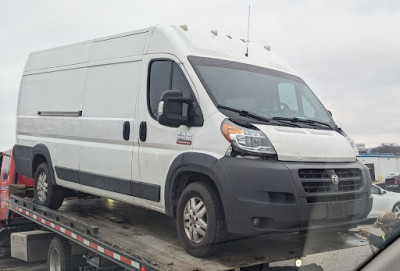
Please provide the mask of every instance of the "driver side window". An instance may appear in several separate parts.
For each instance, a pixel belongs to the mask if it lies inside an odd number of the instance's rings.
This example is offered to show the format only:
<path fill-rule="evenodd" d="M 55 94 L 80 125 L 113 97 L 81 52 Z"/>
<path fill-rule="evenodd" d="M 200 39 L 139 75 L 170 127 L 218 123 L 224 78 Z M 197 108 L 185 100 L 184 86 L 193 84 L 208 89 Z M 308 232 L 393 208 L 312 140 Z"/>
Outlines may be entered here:
<path fill-rule="evenodd" d="M 183 97 L 193 97 L 192 91 L 190 86 L 185 76 L 179 66 L 175 62 L 168 60 L 158 60 L 151 62 L 149 71 L 148 92 L 148 105 L 149 111 L 153 118 L 157 120 L 158 112 L 158 107 L 162 93 L 167 90 L 179 90 L 183 92 Z"/>

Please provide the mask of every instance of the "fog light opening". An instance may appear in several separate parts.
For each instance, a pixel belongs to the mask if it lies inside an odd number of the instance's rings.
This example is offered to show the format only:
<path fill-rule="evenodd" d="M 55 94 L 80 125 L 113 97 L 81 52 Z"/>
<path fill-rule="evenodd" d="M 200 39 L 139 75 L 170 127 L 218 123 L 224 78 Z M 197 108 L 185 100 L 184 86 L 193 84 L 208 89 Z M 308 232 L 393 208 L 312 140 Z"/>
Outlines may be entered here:
<path fill-rule="evenodd" d="M 295 264 L 296 267 L 301 267 L 303 263 L 302 259 L 296 259 Z"/>
<path fill-rule="evenodd" d="M 270 227 L 273 220 L 271 218 L 267 217 L 252 217 L 251 216 L 250 221 L 253 227 L 260 229 L 266 229 Z"/>
<path fill-rule="evenodd" d="M 252 220 L 253 226 L 258 227 L 260 224 L 260 219 L 258 218 L 253 218 L 253 222 Z"/>

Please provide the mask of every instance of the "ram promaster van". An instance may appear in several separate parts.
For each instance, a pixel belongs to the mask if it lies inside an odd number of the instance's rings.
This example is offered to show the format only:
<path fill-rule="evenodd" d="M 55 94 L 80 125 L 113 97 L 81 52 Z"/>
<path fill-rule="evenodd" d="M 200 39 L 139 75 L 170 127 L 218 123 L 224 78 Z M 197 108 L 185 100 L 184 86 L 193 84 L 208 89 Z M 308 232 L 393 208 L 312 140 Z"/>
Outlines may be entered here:
<path fill-rule="evenodd" d="M 268 48 L 213 31 L 203 32 L 184 26 L 156 26 L 150 28 L 32 53 L 29 57 L 22 78 L 18 104 L 16 142 L 14 149 L 16 166 L 19 173 L 34 178 L 34 195 L 37 203 L 56 209 L 62 204 L 66 189 L 73 190 L 136 204 L 175 217 L 178 234 L 184 246 L 190 254 L 200 257 L 209 255 L 224 238 L 226 232 L 244 234 L 299 231 L 318 228 L 351 226 L 362 221 L 370 211 L 372 202 L 370 195 L 371 178 L 366 167 L 356 160 L 356 151 L 344 132 L 337 126 L 331 116 L 307 85 L 289 65 Z"/>

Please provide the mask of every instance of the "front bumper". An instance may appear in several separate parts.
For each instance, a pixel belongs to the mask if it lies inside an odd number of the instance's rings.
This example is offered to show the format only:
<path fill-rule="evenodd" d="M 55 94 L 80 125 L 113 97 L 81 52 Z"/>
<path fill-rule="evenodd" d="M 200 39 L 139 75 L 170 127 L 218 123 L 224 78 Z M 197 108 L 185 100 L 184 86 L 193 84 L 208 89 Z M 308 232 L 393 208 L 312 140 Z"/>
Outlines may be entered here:
<path fill-rule="evenodd" d="M 214 164 L 213 171 L 218 177 L 222 190 L 220 191 L 229 233 L 287 232 L 329 227 L 354 225 L 364 220 L 372 208 L 372 200 L 370 193 L 371 179 L 368 172 L 363 164 L 357 162 L 351 163 L 318 163 L 286 162 L 263 160 L 244 159 L 229 157 L 224 157 Z M 315 180 L 301 179 L 299 172 L 303 171 L 310 172 L 314 170 L 325 172 L 346 172 L 351 169 L 360 173 L 358 185 L 352 187 L 349 178 L 339 178 L 339 186 L 325 180 Z M 311 188 L 305 185 L 306 181 L 311 184 Z M 257 223 L 253 223 L 255 218 L 259 218 Z"/>

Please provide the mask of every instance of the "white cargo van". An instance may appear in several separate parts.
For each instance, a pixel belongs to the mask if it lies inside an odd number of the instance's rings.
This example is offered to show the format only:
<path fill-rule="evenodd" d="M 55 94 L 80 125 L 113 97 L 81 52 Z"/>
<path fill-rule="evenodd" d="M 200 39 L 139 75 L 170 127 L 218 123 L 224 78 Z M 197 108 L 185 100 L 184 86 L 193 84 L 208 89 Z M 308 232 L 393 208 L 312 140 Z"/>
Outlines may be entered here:
<path fill-rule="evenodd" d="M 29 57 L 23 74 L 18 104 L 15 158 L 18 173 L 35 178 L 34 195 L 37 203 L 56 209 L 62 204 L 65 192 L 69 189 L 140 205 L 175 217 L 179 236 L 184 246 L 191 254 L 199 257 L 209 255 L 227 232 L 245 234 L 297 231 L 323 227 L 348 226 L 362 221 L 370 211 L 372 202 L 370 195 L 371 178 L 363 163 L 357 162 L 354 148 L 328 112 L 302 79 L 278 56 L 267 48 L 219 33 L 198 31 L 184 26 L 156 26 L 150 28 L 32 53 Z"/>

